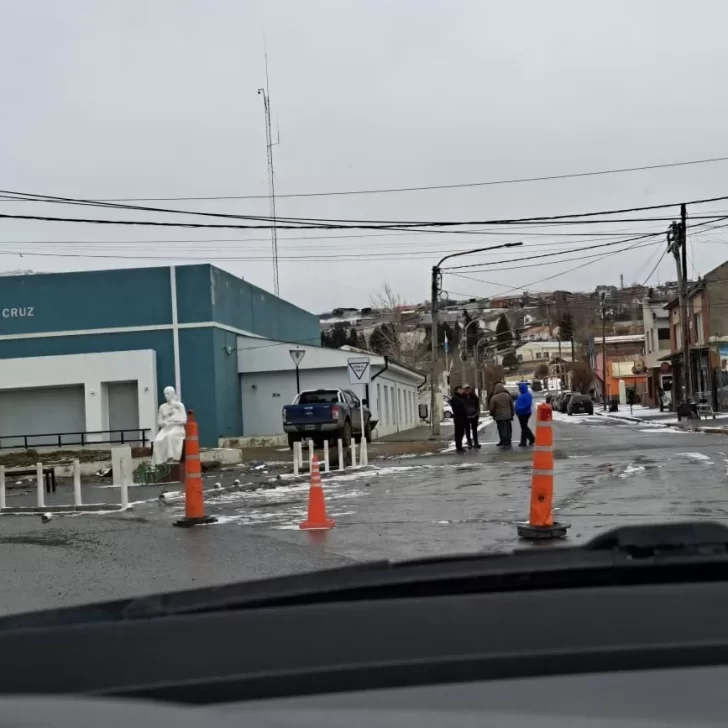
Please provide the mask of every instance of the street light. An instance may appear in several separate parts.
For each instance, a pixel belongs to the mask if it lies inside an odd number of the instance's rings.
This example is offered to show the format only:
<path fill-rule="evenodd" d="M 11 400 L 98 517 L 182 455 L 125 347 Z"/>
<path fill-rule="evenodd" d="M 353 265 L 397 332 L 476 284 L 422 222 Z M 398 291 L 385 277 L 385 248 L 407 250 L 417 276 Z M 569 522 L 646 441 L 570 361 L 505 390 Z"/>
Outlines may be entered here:
<path fill-rule="evenodd" d="M 499 249 L 521 246 L 523 242 L 510 242 L 493 246 L 454 253 L 445 256 L 432 268 L 431 291 L 431 315 L 432 319 L 431 338 L 431 357 L 430 376 L 431 392 L 430 405 L 431 431 L 432 435 L 440 435 L 440 422 L 436 414 L 437 397 L 435 387 L 438 380 L 437 364 L 438 334 L 438 323 L 437 318 L 438 302 L 441 280 L 441 266 L 448 259 Z"/>

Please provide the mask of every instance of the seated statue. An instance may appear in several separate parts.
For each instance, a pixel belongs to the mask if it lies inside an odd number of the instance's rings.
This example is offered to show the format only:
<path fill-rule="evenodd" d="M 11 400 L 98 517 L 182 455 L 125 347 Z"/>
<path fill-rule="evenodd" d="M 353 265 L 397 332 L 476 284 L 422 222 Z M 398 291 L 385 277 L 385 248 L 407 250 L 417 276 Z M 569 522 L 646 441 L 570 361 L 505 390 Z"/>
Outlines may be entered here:
<path fill-rule="evenodd" d="M 187 415 L 184 406 L 179 400 L 173 387 L 169 386 L 164 389 L 165 402 L 159 407 L 158 420 L 159 430 L 154 440 L 152 458 L 152 465 L 157 465 L 181 461 L 184 444 Z"/>

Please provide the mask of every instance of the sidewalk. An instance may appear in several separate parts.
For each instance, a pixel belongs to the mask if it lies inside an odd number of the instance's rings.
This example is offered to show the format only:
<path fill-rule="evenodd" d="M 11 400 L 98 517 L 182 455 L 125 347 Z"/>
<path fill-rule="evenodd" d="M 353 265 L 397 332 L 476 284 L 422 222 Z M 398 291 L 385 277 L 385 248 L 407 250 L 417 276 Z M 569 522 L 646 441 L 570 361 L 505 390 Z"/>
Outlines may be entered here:
<path fill-rule="evenodd" d="M 697 420 L 678 420 L 676 413 L 671 411 L 660 412 L 659 408 L 651 408 L 635 405 L 630 409 L 629 405 L 620 405 L 618 412 L 606 411 L 596 405 L 593 414 L 613 419 L 644 424 L 654 427 L 685 429 L 697 431 L 728 434 L 728 412 L 717 412 L 715 420 L 711 417 L 701 419 L 699 425 Z"/>

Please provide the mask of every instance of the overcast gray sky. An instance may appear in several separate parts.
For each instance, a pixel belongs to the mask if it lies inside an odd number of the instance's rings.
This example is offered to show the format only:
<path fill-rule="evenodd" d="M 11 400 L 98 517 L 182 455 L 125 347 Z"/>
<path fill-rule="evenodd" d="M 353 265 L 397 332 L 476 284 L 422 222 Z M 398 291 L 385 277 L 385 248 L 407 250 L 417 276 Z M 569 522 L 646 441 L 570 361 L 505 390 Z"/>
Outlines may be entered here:
<path fill-rule="evenodd" d="M 267 38 L 272 102 L 281 140 L 275 151 L 277 192 L 284 194 L 463 183 L 551 175 L 727 156 L 728 98 L 723 91 L 728 66 L 727 7 L 719 0 L 541 1 L 435 0 L 0 0 L 0 189 L 85 198 L 265 195 L 267 191 L 263 105 L 255 90 L 264 84 L 263 37 Z M 728 195 L 728 162 L 590 178 L 407 193 L 278 199 L 279 216 L 393 220 L 477 220 L 598 210 Z M 633 234 L 665 228 L 666 222 L 535 229 L 537 236 L 402 234 L 342 238 L 319 232 L 279 232 L 281 296 L 315 312 L 341 305 L 365 306 L 386 281 L 409 302 L 428 298 L 430 266 L 446 252 L 517 239 L 529 243 L 519 257 L 595 244 L 593 232 Z M 272 290 L 269 231 L 185 230 L 0 220 L 0 246 L 1 254 L 0 269 L 73 270 L 207 260 Z M 472 272 L 489 283 L 446 275 L 443 288 L 459 294 L 492 295 L 512 288 L 590 290 L 597 284 L 644 281 L 662 253 L 662 242 L 599 260 L 573 273 L 541 281 L 580 262 L 537 260 L 537 267 Z M 728 228 L 691 235 L 692 268 L 702 274 L 728 257 Z M 0 204 L 5 213 L 168 220 L 180 217 L 8 202 Z M 163 203 L 183 209 L 267 215 L 267 199 Z M 674 263 L 665 257 L 650 280 L 674 279 Z M 460 262 L 493 262 L 514 257 L 512 250 Z M 692 209 L 691 214 L 728 210 L 728 200 Z"/>

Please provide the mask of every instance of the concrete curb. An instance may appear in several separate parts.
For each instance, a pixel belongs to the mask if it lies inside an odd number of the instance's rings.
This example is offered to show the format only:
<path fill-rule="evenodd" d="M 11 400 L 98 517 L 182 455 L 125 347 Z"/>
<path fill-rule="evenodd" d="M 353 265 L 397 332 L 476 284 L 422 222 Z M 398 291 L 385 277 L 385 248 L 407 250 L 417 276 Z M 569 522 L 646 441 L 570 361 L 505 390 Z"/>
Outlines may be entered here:
<path fill-rule="evenodd" d="M 45 513 L 63 514 L 68 513 L 87 513 L 130 510 L 131 506 L 125 508 L 118 504 L 111 504 L 97 503 L 95 504 L 81 505 L 77 506 L 73 505 L 59 505 L 39 507 L 40 506 L 27 506 L 7 507 L 0 509 L 0 515 L 35 515 Z"/>

